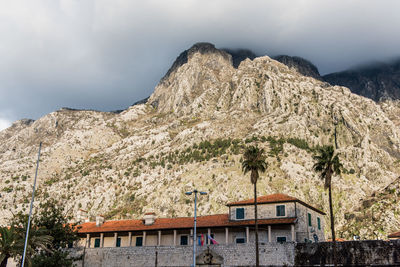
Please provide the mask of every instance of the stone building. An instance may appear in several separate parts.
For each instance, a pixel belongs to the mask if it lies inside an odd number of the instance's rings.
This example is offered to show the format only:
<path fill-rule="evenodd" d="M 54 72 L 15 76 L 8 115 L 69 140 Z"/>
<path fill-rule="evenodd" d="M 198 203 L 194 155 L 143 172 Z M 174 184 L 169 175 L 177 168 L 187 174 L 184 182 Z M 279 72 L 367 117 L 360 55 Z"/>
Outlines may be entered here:
<path fill-rule="evenodd" d="M 86 221 L 80 225 L 79 234 L 81 238 L 77 245 L 89 248 L 103 247 L 156 246 L 187 246 L 193 244 L 193 228 L 194 222 L 193 217 L 169 218 L 157 218 L 155 213 L 146 213 L 142 219 L 104 221 L 103 216 L 96 216 L 96 222 Z M 289 242 L 324 241 L 324 212 L 296 198 L 283 194 L 273 194 L 257 198 L 258 204 L 259 242 L 264 243 Z M 199 246 L 203 239 L 203 245 L 212 244 L 213 240 L 220 244 L 237 244 L 254 242 L 254 198 L 226 204 L 230 211 L 226 214 L 217 214 L 197 217 L 197 231 Z M 80 213 L 80 218 L 84 221 L 85 214 Z"/>

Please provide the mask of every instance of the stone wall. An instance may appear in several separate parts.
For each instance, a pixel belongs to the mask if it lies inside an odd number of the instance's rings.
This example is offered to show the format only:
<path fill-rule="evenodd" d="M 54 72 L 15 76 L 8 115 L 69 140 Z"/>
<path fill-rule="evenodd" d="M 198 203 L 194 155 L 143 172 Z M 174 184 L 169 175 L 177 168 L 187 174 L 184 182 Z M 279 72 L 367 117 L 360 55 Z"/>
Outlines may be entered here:
<path fill-rule="evenodd" d="M 84 259 L 76 263 L 78 267 L 82 266 L 89 267 L 97 267 L 101 266 L 108 267 L 124 267 L 133 266 L 142 267 L 155 266 L 157 257 L 157 266 L 190 266 L 192 262 L 192 246 L 170 246 L 152 247 L 131 247 L 109 248 L 88 248 L 79 250 L 73 249 L 73 257 L 84 253 Z M 210 251 L 223 258 L 222 266 L 228 267 L 241 266 L 248 266 L 255 265 L 255 251 L 254 244 L 232 244 L 228 245 L 209 245 Z M 276 266 L 293 265 L 294 259 L 295 243 L 285 243 L 283 244 L 275 243 L 273 244 L 260 245 L 260 264 L 266 266 Z M 206 246 L 202 247 L 198 247 L 197 254 L 200 254 L 207 250 Z"/>
<path fill-rule="evenodd" d="M 108 266 L 113 267 L 126 267 L 130 266 L 141 267 L 156 266 L 156 261 L 158 267 L 177 266 L 191 266 L 192 260 L 192 246 L 165 246 L 157 247 L 148 247 L 93 248 L 87 249 L 72 249 L 72 256 L 84 255 L 83 260 L 76 262 L 77 266 L 94 267 Z M 333 251 L 331 242 L 311 243 L 293 243 L 290 242 L 281 244 L 277 243 L 265 244 L 260 244 L 260 266 L 321 266 L 330 265 L 333 263 L 332 259 Z M 359 241 L 337 242 L 338 253 L 338 263 L 343 266 L 367 266 L 371 265 L 388 266 L 400 266 L 400 240 L 394 240 L 390 241 Z M 230 267 L 247 266 L 255 266 L 255 251 L 254 244 L 231 244 L 227 245 L 210 245 L 208 250 L 206 246 L 197 248 L 197 264 L 203 263 L 207 252 L 211 253 L 218 264 L 212 266 Z"/>
<path fill-rule="evenodd" d="M 400 266 L 400 240 L 385 241 L 375 240 L 369 241 L 355 241 L 337 242 L 337 262 L 345 266 L 366 266 L 373 265 Z M 324 242 L 322 243 L 311 243 L 313 244 L 300 243 L 296 244 L 295 259 L 295 266 L 324 266 L 328 264 L 333 264 L 333 246 L 332 242 Z"/>

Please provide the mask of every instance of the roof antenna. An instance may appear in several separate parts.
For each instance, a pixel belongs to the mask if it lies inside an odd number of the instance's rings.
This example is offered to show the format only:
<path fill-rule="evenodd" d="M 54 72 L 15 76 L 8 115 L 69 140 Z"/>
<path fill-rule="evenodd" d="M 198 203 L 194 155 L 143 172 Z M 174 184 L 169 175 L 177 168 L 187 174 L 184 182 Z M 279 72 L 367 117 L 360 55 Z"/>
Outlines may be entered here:
<path fill-rule="evenodd" d="M 35 192 L 36 182 L 38 171 L 39 164 L 40 158 L 40 154 L 41 150 L 42 142 L 40 142 L 39 147 L 38 155 L 37 164 L 34 181 L 33 188 L 32 197 L 30 205 L 30 210 L 29 215 L 27 228 L 26 235 L 25 239 L 24 250 L 23 254 L 21 267 L 24 267 L 24 265 L 26 253 L 27 246 L 29 233 L 31 218 L 33 206 Z"/>

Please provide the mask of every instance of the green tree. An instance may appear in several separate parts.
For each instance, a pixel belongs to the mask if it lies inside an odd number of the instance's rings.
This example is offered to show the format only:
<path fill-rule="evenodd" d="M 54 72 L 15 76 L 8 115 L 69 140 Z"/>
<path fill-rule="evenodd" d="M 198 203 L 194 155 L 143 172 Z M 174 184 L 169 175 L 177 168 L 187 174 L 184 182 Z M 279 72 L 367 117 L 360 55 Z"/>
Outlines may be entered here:
<path fill-rule="evenodd" d="M 53 238 L 46 233 L 45 229 L 38 227 L 34 224 L 34 220 L 32 220 L 31 228 L 29 232 L 25 261 L 25 266 L 32 266 L 32 257 L 40 251 L 50 251 L 49 246 L 52 242 Z M 10 229 L 13 229 L 15 235 L 17 239 L 15 246 L 19 253 L 14 254 L 15 257 L 20 259 L 20 264 L 21 266 L 26 233 L 26 229 L 28 222 L 28 215 L 18 212 L 20 213 L 15 214 L 10 224 L 11 225 Z"/>
<path fill-rule="evenodd" d="M 35 254 L 32 260 L 33 266 L 44 266 L 48 267 L 55 266 L 64 266 L 66 267 L 73 266 L 74 259 L 69 257 L 69 253 L 63 249 L 65 249 L 79 239 L 77 232 L 76 224 L 68 223 L 73 218 L 64 214 L 62 204 L 54 199 L 50 199 L 44 202 L 39 205 L 40 214 L 35 221 L 35 226 L 41 229 L 44 229 L 45 234 L 52 237 L 52 242 L 47 245 L 47 250 L 43 250 Z"/>
<path fill-rule="evenodd" d="M 70 257 L 68 251 L 65 250 L 69 245 L 79 239 L 76 224 L 68 223 L 72 218 L 63 213 L 64 208 L 61 203 L 53 199 L 49 199 L 40 203 L 36 212 L 33 213 L 25 261 L 27 266 L 44 266 L 48 267 L 57 266 L 61 266 L 66 267 L 73 266 L 74 259 Z M 18 248 L 18 253 L 11 255 L 20 258 L 23 252 L 23 247 L 28 219 L 28 215 L 20 212 L 14 216 L 10 224 L 14 230 L 16 237 L 22 244 L 22 249 Z"/>
<path fill-rule="evenodd" d="M 22 240 L 17 234 L 13 226 L 11 227 L 0 227 L 0 267 L 4 267 L 7 266 L 8 259 L 16 256 L 22 252 L 23 248 L 23 244 Z"/>
<path fill-rule="evenodd" d="M 267 162 L 265 160 L 266 158 L 264 154 L 264 149 L 260 149 L 256 146 L 250 146 L 246 147 L 243 155 L 242 170 L 245 174 L 250 172 L 251 183 L 253 184 L 254 188 L 254 203 L 255 225 L 255 235 L 256 257 L 256 266 L 259 267 L 259 254 L 258 233 L 258 226 L 257 203 L 257 183 L 259 176 L 259 172 L 265 172 L 268 166 Z"/>
<path fill-rule="evenodd" d="M 321 177 L 324 181 L 324 185 L 325 189 L 328 189 L 329 199 L 330 218 L 331 224 L 331 231 L 333 244 L 334 256 L 333 260 L 335 266 L 337 266 L 336 247 L 336 242 L 334 222 L 334 217 L 332 201 L 332 175 L 340 175 L 342 166 L 338 156 L 335 152 L 335 150 L 332 145 L 327 146 L 322 146 L 317 149 L 317 154 L 313 156 L 313 157 L 316 162 L 313 167 L 315 171 L 319 172 L 321 175 Z"/>

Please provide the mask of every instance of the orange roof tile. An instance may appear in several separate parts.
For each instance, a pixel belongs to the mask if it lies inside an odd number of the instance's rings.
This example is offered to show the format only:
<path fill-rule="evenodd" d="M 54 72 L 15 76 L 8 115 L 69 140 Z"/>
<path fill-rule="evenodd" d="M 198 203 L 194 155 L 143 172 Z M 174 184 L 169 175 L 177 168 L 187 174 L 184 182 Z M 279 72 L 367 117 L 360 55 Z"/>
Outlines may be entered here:
<path fill-rule="evenodd" d="M 336 242 L 345 242 L 346 240 L 342 238 L 335 238 Z M 332 241 L 331 237 L 330 239 L 325 240 L 328 242 L 332 242 Z"/>
<path fill-rule="evenodd" d="M 257 203 L 260 204 L 274 203 L 293 202 L 297 202 L 324 215 L 326 214 L 322 211 L 298 199 L 294 197 L 289 196 L 285 194 L 277 193 L 279 194 L 274 194 L 263 196 L 257 197 Z M 249 205 L 253 205 L 254 203 L 254 198 L 250 199 L 228 203 L 227 206 L 234 206 Z"/>
<path fill-rule="evenodd" d="M 132 220 L 126 220 L 106 221 L 101 226 L 97 227 L 95 222 L 88 222 L 80 225 L 79 233 L 89 233 L 112 232 L 138 231 L 149 230 L 181 229 L 188 229 L 193 228 L 194 221 L 193 217 L 183 217 L 179 218 L 159 218 L 155 220 L 154 224 L 150 225 L 144 225 L 143 220 L 134 219 Z M 227 214 L 216 214 L 218 215 L 201 216 L 197 217 L 197 228 L 208 227 L 216 227 L 241 226 L 254 225 L 254 220 L 230 221 Z M 295 222 L 296 218 L 280 218 L 276 219 L 261 219 L 257 222 L 262 225 L 275 224 L 291 224 Z"/>
<path fill-rule="evenodd" d="M 398 232 L 393 233 L 389 235 L 388 234 L 388 238 L 400 238 L 400 231 Z"/>

